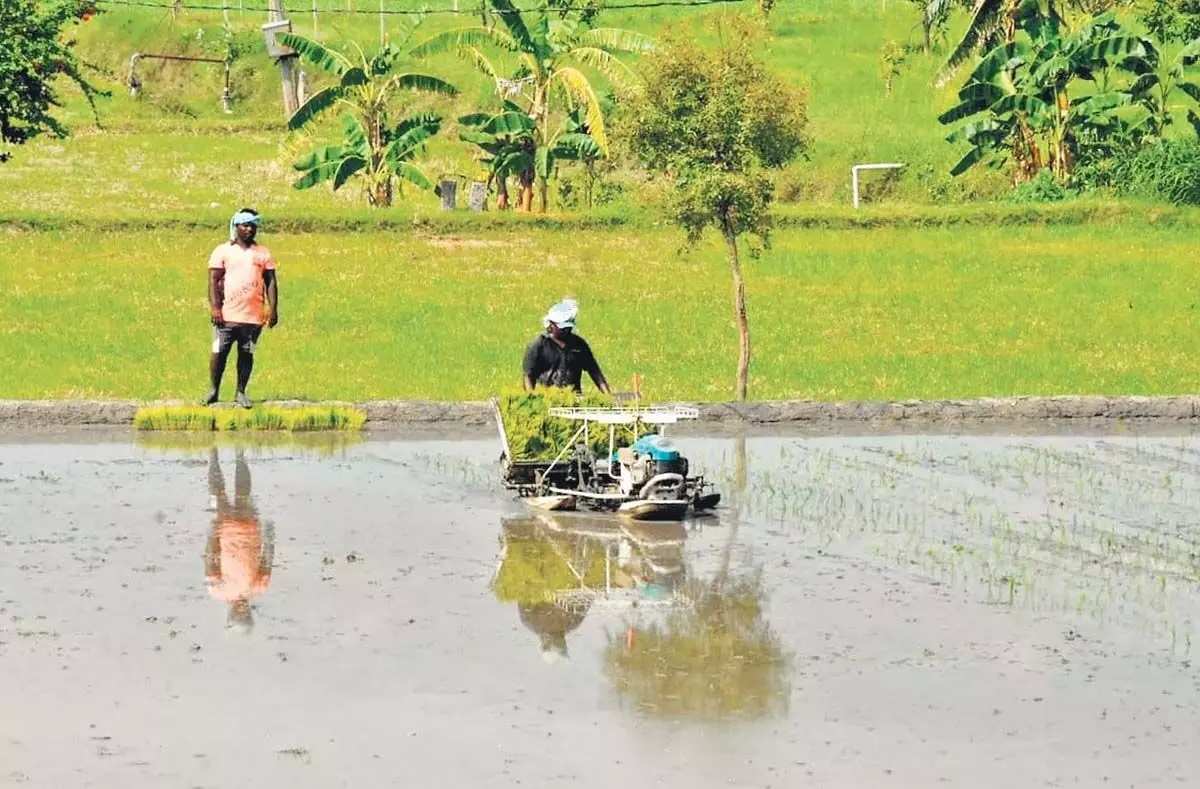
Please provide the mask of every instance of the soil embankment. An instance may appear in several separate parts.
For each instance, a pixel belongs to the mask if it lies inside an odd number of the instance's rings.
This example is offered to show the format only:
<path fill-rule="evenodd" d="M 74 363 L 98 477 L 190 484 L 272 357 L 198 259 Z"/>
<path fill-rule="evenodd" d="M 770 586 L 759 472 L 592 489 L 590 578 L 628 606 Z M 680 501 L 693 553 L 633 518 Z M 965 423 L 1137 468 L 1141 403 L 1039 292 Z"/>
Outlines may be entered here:
<path fill-rule="evenodd" d="M 1183 395 L 1158 397 L 1128 396 L 1093 396 L 1005 397 L 952 400 L 920 400 L 863 402 L 773 401 L 699 404 L 701 423 L 726 425 L 819 426 L 846 425 L 872 426 L 1005 424 L 1076 425 L 1116 422 L 1179 424 L 1200 422 L 1200 396 Z M 0 400 L 0 429 L 29 429 L 82 426 L 130 426 L 140 402 L 89 400 Z M 446 427 L 483 427 L 493 424 L 491 406 L 485 401 L 452 402 L 387 400 L 355 403 L 367 412 L 367 427 L 374 429 L 420 425 Z"/>

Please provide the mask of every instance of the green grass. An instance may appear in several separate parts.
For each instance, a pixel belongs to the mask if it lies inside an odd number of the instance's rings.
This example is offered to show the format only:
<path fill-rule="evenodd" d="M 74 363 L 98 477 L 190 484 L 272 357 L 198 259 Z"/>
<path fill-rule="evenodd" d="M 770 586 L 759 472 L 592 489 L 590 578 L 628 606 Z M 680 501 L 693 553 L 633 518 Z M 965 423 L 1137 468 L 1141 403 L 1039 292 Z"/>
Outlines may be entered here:
<path fill-rule="evenodd" d="M 334 194 L 327 185 L 300 193 L 290 187 L 297 175 L 290 165 L 301 153 L 338 136 L 336 118 L 303 136 L 289 135 L 284 127 L 277 70 L 266 54 L 259 29 L 264 13 L 230 13 L 241 51 L 233 73 L 235 111 L 227 116 L 218 106 L 223 70 L 216 65 L 145 60 L 139 65 L 143 96 L 133 100 L 123 83 L 133 51 L 221 56 L 221 12 L 186 9 L 177 19 L 162 11 L 112 5 L 78 31 L 79 52 L 98 69 L 89 76 L 114 96 L 100 101 L 101 128 L 96 128 L 78 92 L 64 86 L 64 118 L 74 133 L 68 140 L 40 139 L 17 150 L 14 160 L 0 168 L 0 220 L 17 215 L 143 221 L 168 217 L 181 221 L 212 214 L 226 216 L 241 205 L 256 205 L 270 220 L 296 216 L 337 220 L 360 213 L 365 201 L 352 185 Z M 935 119 L 954 103 L 955 83 L 936 90 L 931 81 L 946 51 L 913 52 L 890 96 L 885 94 L 880 69 L 880 50 L 887 41 L 920 42 L 917 10 L 911 3 L 870 0 L 781 0 L 770 19 L 770 37 L 760 50 L 769 67 L 808 90 L 813 147 L 809 156 L 778 175 L 776 195 L 782 203 L 847 206 L 850 201 L 850 166 L 859 162 L 905 162 L 902 172 L 863 174 L 863 200 L 885 207 L 928 203 L 949 206 L 1001 197 L 1010 190 L 1004 175 L 979 168 L 956 179 L 948 171 L 966 150 L 944 141 L 950 130 Z M 419 164 L 432 178 L 445 174 L 476 175 L 473 148 L 459 141 L 455 118 L 492 100 L 491 83 L 453 55 L 441 55 L 413 65 L 452 81 L 462 92 L 455 100 L 415 98 L 407 110 L 435 108 L 446 118 L 442 133 L 431 141 Z M 600 23 L 657 35 L 673 29 L 705 42 L 717 41 L 716 23 L 731 15 L 750 12 L 749 3 L 703 9 L 662 8 L 604 12 Z M 329 13 L 343 0 L 317 0 L 323 14 L 315 37 L 340 47 L 353 40 L 369 48 L 378 44 L 378 17 Z M 620 161 L 610 179 L 626 188 L 618 214 L 653 203 L 654 185 Z M 395 209 L 374 213 L 379 218 L 438 212 L 436 196 L 407 189 Z M 449 27 L 474 23 L 475 16 L 430 16 L 415 41 Z M 315 34 L 308 8 L 290 12 L 297 33 Z M 417 8 L 416 0 L 385 0 L 388 8 Z M 310 69 L 311 91 L 330 78 Z M 399 17 L 388 17 L 389 36 L 398 34 Z M 965 13 L 953 17 L 952 34 L 965 24 Z M 552 207 L 565 209 L 551 188 Z M 576 172 L 569 164 L 561 170 L 565 178 Z"/>
<path fill-rule="evenodd" d="M 207 389 L 208 324 L 204 263 L 233 209 L 250 204 L 264 212 L 264 237 L 281 264 L 281 326 L 263 335 L 251 391 L 256 399 L 353 400 L 377 398 L 480 399 L 518 384 L 522 352 L 548 306 L 567 293 L 582 299 L 582 329 L 617 389 L 641 372 L 648 397 L 720 401 L 732 396 L 736 342 L 723 251 L 711 238 L 690 255 L 677 255 L 680 236 L 661 225 L 650 198 L 657 186 L 624 168 L 612 177 L 630 188 L 626 199 L 587 214 L 556 211 L 545 217 L 440 212 L 433 195 L 408 193 L 393 210 L 370 211 L 355 192 L 293 191 L 290 161 L 313 140 L 291 139 L 283 129 L 277 73 L 261 48 L 261 14 L 231 14 L 245 51 L 234 73 L 235 113 L 220 113 L 220 68 L 146 61 L 140 69 L 146 94 L 134 101 L 121 86 L 132 51 L 213 54 L 222 14 L 188 9 L 181 15 L 115 6 L 79 31 L 79 49 L 115 96 L 101 103 L 102 129 L 92 127 L 85 105 L 68 91 L 64 117 L 75 132 L 68 140 L 41 139 L 17 150 L 0 175 L 0 397 L 196 398 Z M 913 4 L 872 0 L 783 0 L 776 8 L 763 54 L 772 67 L 809 89 L 814 150 L 779 177 L 775 248 L 746 264 L 754 348 L 750 390 L 753 398 L 887 399 L 1066 393 L 1161 394 L 1195 391 L 1191 357 L 1196 341 L 1191 232 L 1197 211 L 1098 199 L 1035 207 L 989 202 L 1007 189 L 1001 176 L 983 172 L 952 180 L 946 173 L 962 152 L 947 143 L 935 115 L 952 104 L 953 90 L 935 91 L 929 81 L 944 53 L 915 54 L 889 98 L 879 75 L 879 49 L 888 40 L 918 41 Z M 601 23 L 656 34 L 670 27 L 712 42 L 712 22 L 743 7 L 605 12 Z M 463 95 L 439 108 L 448 119 L 473 109 L 491 94 L 487 82 L 451 56 L 420 66 L 458 83 Z M 450 122 L 421 161 L 427 173 L 472 173 L 471 155 Z M 864 209 L 849 209 L 849 166 L 863 161 L 902 161 L 908 165 L 894 181 L 871 175 Z M 377 17 L 325 14 L 318 37 L 335 42 L 377 40 Z M 473 18 L 431 17 L 422 36 Z M 311 15 L 291 13 L 298 32 L 311 33 Z M 320 8 L 344 7 L 344 0 L 318 0 Z"/>
<path fill-rule="evenodd" d="M 201 406 L 148 406 L 139 408 L 134 417 L 134 428 L 141 431 L 317 431 L 326 430 L 353 431 L 361 429 L 366 417 L 360 410 L 337 405 L 295 407 L 257 406 L 252 409 L 216 408 Z"/>
<path fill-rule="evenodd" d="M 1075 226 L 895 228 L 863 230 L 780 230 L 771 251 L 745 263 L 754 354 L 749 388 L 752 398 L 884 399 L 1073 394 L 1171 394 L 1197 391 L 1194 352 L 1199 344 L 1193 233 L 1188 223 L 1157 225 L 1131 220 Z M 732 398 L 736 348 L 727 268 L 719 245 L 711 238 L 689 255 L 678 255 L 679 235 L 671 230 L 612 230 L 563 233 L 533 230 L 445 236 L 383 233 L 264 235 L 280 263 L 280 325 L 261 339 L 250 391 L 255 400 L 482 399 L 520 384 L 522 354 L 548 306 L 569 293 L 581 301 L 580 332 L 591 344 L 615 389 L 628 389 L 632 373 L 642 373 L 646 397 L 714 401 Z M 206 306 L 205 261 L 219 233 L 10 233 L 0 251 L 0 397 L 195 398 L 206 392 L 210 333 Z"/>
<path fill-rule="evenodd" d="M 88 108 L 74 90 L 64 89 L 65 117 L 75 134 L 66 141 L 44 139 L 24 147 L 0 172 L 0 215 L 24 209 L 75 215 L 137 215 L 203 211 L 215 203 L 224 214 L 246 203 L 275 215 L 350 208 L 363 202 L 353 187 L 333 196 L 327 186 L 307 192 L 292 191 L 290 164 L 300 152 L 337 132 L 336 119 L 307 139 L 291 139 L 283 128 L 277 71 L 266 54 L 258 28 L 266 15 L 232 13 L 231 21 L 244 48 L 233 73 L 235 112 L 226 116 L 219 108 L 222 69 L 216 65 L 145 61 L 138 67 L 145 91 L 140 99 L 130 98 L 123 83 L 133 51 L 220 56 L 221 12 L 187 10 L 176 19 L 159 11 L 113 5 L 78 31 L 80 53 L 100 69 L 92 77 L 115 95 L 100 102 L 101 130 L 94 128 Z M 953 180 L 947 171 L 963 152 L 943 140 L 948 131 L 935 118 L 953 102 L 953 89 L 934 90 L 929 82 L 943 53 L 915 54 L 889 97 L 885 96 L 879 70 L 881 46 L 888 40 L 918 41 L 917 11 L 907 2 L 881 4 L 874 0 L 784 0 L 776 6 L 763 56 L 773 69 L 810 90 L 811 160 L 796 163 L 780 177 L 779 198 L 789 201 L 848 203 L 850 165 L 866 161 L 900 161 L 908 165 L 899 177 L 864 175 L 865 198 L 893 202 L 948 202 L 999 195 L 1005 188 L 1002 177 L 983 171 Z M 462 94 L 453 101 L 414 99 L 413 110 L 435 105 L 448 120 L 443 132 L 431 144 L 420 165 L 432 176 L 448 173 L 474 174 L 472 148 L 459 141 L 454 118 L 491 100 L 491 83 L 453 55 L 441 55 L 417 65 L 457 84 Z M 715 21 L 753 8 L 752 4 L 704 9 L 663 8 L 603 13 L 600 23 L 657 35 L 670 28 L 704 41 L 716 42 Z M 372 15 L 327 15 L 316 36 L 335 45 L 355 40 L 370 48 L 378 42 L 378 19 Z M 417 36 L 418 40 L 447 27 L 475 22 L 475 17 L 431 16 Z M 613 177 L 640 199 L 645 185 L 625 168 Z M 295 9 L 291 14 L 297 33 L 313 35 L 311 15 Z M 434 195 L 412 193 L 404 200 L 425 211 L 437 207 Z M 329 78 L 310 69 L 313 91 Z M 417 7 L 408 0 L 387 0 L 388 7 Z M 345 7 L 339 0 L 319 0 L 322 8 Z M 389 30 L 395 34 L 399 18 L 390 17 Z"/>

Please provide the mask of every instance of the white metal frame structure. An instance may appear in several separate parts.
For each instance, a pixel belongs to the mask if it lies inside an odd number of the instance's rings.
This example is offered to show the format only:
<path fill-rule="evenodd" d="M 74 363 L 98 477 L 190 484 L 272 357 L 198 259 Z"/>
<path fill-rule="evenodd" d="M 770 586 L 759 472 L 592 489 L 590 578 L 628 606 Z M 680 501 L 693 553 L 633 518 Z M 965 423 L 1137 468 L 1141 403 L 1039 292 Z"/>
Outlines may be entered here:
<path fill-rule="evenodd" d="M 554 468 L 582 434 L 586 443 L 590 441 L 589 425 L 593 422 L 609 425 L 609 457 L 615 450 L 615 426 L 619 424 L 633 424 L 636 438 L 636 424 L 654 424 L 662 426 L 677 423 L 683 419 L 699 419 L 699 408 L 687 406 L 675 406 L 668 408 L 662 407 L 645 409 L 557 407 L 549 408 L 549 415 L 562 418 L 583 421 L 581 425 L 554 458 L 547 470 Z M 618 500 L 628 498 L 625 493 L 595 493 L 572 490 L 572 494 L 600 500 Z M 554 492 L 563 493 L 567 491 L 551 488 Z M 610 469 L 607 473 L 610 478 L 615 479 Z"/>
<path fill-rule="evenodd" d="M 853 207 L 857 209 L 860 203 L 859 194 L 859 170 L 866 170 L 898 169 L 902 168 L 906 165 L 902 163 L 872 163 L 868 164 L 860 164 L 852 166 L 852 193 Z"/>

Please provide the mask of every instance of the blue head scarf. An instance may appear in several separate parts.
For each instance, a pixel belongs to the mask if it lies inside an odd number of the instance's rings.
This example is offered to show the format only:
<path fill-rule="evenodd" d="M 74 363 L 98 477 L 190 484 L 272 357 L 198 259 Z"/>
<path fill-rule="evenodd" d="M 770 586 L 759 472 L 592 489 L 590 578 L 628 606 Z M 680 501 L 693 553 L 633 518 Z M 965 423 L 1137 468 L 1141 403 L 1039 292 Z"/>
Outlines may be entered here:
<path fill-rule="evenodd" d="M 230 221 L 229 228 L 229 236 L 231 242 L 236 240 L 236 226 L 242 224 L 251 224 L 257 226 L 260 224 L 260 217 L 257 213 L 246 211 L 239 211 L 233 215 Z"/>

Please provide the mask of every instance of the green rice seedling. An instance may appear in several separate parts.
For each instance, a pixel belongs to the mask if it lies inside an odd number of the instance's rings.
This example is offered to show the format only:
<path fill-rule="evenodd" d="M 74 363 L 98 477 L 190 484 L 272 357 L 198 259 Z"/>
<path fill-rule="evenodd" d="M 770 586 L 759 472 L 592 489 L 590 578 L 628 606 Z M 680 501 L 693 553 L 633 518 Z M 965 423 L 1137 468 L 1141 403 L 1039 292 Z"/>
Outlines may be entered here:
<path fill-rule="evenodd" d="M 234 449 L 264 455 L 282 452 L 328 457 L 343 453 L 348 448 L 365 441 L 361 433 L 348 431 L 321 431 L 294 433 L 282 431 L 176 431 L 142 430 L 135 435 L 135 446 L 151 451 L 186 455 L 207 455 L 212 449 Z"/>
<path fill-rule="evenodd" d="M 162 406 L 160 407 L 141 407 L 135 414 L 133 423 L 136 430 L 195 431 L 216 431 L 218 423 L 215 410 L 205 407 L 173 406 Z"/>
<path fill-rule="evenodd" d="M 213 408 L 202 406 L 152 406 L 140 408 L 134 416 L 134 429 L 141 431 L 199 431 L 203 432 L 272 431 L 300 432 L 307 431 L 358 431 L 364 424 L 367 416 L 361 410 L 341 405 L 322 405 L 287 407 L 266 405 L 251 409 Z"/>
<path fill-rule="evenodd" d="M 506 390 L 496 397 L 512 459 L 551 459 L 566 446 L 580 426 L 580 422 L 553 418 L 548 412 L 555 407 L 606 407 L 614 405 L 616 399 L 599 393 L 590 393 L 579 396 L 568 390 L 549 389 L 536 392 Z M 591 426 L 589 430 L 589 447 L 600 456 L 607 455 L 609 448 L 609 431 L 602 426 Z M 636 439 L 631 428 L 618 425 L 614 438 L 617 447 L 627 446 Z"/>

